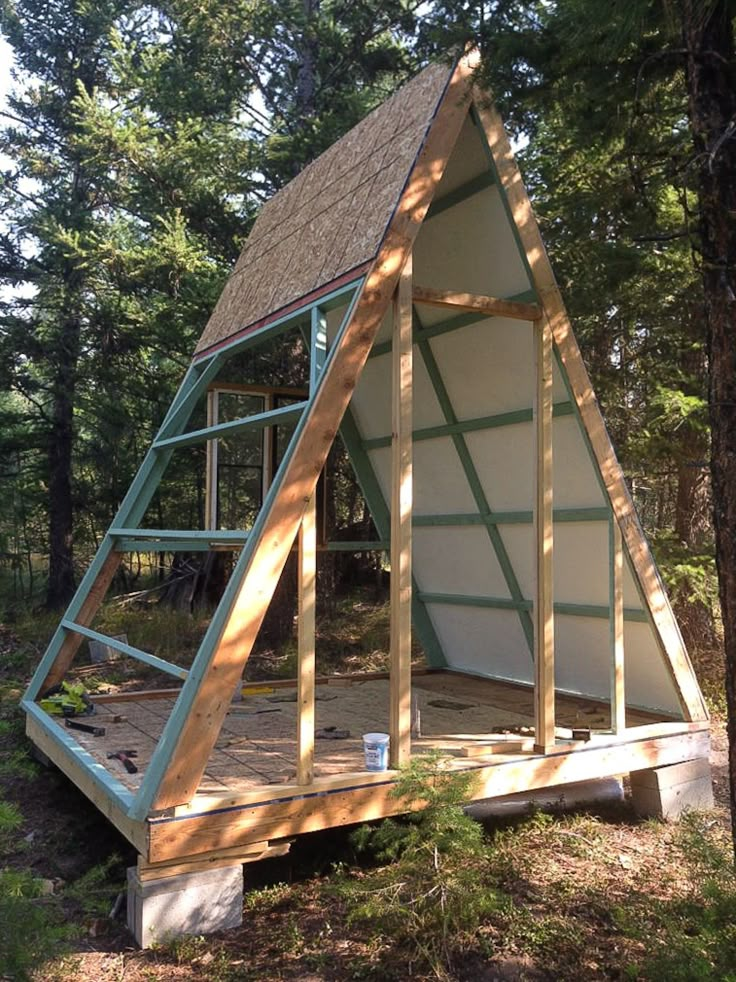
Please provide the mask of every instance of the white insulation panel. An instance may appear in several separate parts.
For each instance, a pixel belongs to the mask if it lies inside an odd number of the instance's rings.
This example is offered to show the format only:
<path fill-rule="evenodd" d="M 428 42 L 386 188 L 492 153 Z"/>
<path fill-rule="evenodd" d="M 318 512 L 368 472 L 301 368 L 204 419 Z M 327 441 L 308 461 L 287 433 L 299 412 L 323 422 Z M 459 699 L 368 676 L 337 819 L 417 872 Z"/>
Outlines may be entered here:
<path fill-rule="evenodd" d="M 430 593 L 463 594 L 474 596 L 489 596 L 508 599 L 510 594 L 502 571 L 486 529 L 479 526 L 465 527 L 418 527 L 413 530 L 413 557 L 416 568 L 421 571 L 422 589 Z M 443 556 L 442 562 L 437 562 L 437 556 Z"/>
<path fill-rule="evenodd" d="M 532 324 L 524 322 L 495 318 L 480 321 L 465 328 L 435 337 L 430 342 L 433 353 L 441 366 L 443 379 L 457 417 L 462 421 L 489 415 L 489 403 L 493 404 L 495 414 L 531 408 L 534 389 Z M 419 307 L 420 318 L 425 308 Z"/>
<path fill-rule="evenodd" d="M 533 665 L 518 616 L 515 612 L 471 607 L 463 608 L 456 606 L 440 604 L 428 604 L 428 610 L 443 650 L 452 653 L 451 668 L 523 682 L 531 682 L 533 678 Z"/>

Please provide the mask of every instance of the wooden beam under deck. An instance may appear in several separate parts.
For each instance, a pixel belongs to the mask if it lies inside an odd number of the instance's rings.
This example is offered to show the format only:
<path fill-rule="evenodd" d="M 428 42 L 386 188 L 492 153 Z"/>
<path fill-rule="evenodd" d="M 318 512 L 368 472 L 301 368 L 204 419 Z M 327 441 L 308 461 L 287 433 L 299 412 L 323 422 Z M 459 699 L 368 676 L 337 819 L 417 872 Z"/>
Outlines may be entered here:
<path fill-rule="evenodd" d="M 265 799 L 238 803 L 235 797 L 223 797 L 221 805 L 209 811 L 196 812 L 198 799 L 193 800 L 190 813 L 149 819 L 149 862 L 161 862 L 216 849 L 233 848 L 253 842 L 281 840 L 302 833 L 378 819 L 408 811 L 407 803 L 391 797 L 396 773 L 372 774 L 361 773 L 341 775 L 333 779 L 317 779 L 308 792 L 300 786 L 264 789 Z M 560 747 L 550 754 L 507 755 L 492 762 L 463 759 L 463 769 L 475 772 L 474 801 L 523 791 L 612 776 L 708 756 L 710 743 L 707 723 L 661 724 L 627 730 L 625 738 L 601 736 L 571 750 Z"/>

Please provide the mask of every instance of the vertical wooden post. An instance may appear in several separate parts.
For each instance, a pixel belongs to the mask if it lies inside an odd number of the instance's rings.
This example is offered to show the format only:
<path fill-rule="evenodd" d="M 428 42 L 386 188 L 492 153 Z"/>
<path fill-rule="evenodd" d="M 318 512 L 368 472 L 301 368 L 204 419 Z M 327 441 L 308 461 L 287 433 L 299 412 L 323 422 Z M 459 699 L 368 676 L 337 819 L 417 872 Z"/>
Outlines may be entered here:
<path fill-rule="evenodd" d="M 411 254 L 404 265 L 393 301 L 392 370 L 392 441 L 390 639 L 390 755 L 392 767 L 398 767 L 407 762 L 411 754 L 411 617 L 412 583 L 411 565 L 412 495 L 412 261 Z"/>
<path fill-rule="evenodd" d="M 611 726 L 614 733 L 620 734 L 626 728 L 624 670 L 624 618 L 623 595 L 623 552 L 621 531 L 616 517 L 612 514 L 609 521 L 609 544 L 610 566 L 609 593 L 609 631 L 611 651 Z"/>
<path fill-rule="evenodd" d="M 207 440 L 206 449 L 205 517 L 205 529 L 210 530 L 217 529 L 217 516 L 218 509 L 217 496 L 218 448 L 218 440 Z M 208 390 L 207 395 L 207 427 L 217 425 L 219 415 L 218 394 L 217 390 Z"/>
<path fill-rule="evenodd" d="M 553 557 L 552 388 L 553 341 L 551 328 L 546 318 L 534 322 L 535 377 L 535 487 L 534 520 L 536 555 L 536 593 L 534 601 L 535 625 L 535 750 L 545 753 L 555 746 L 554 622 L 553 597 Z"/>
<path fill-rule="evenodd" d="M 315 615 L 316 593 L 316 519 L 315 496 L 313 495 L 304 514 L 298 536 L 298 665 L 297 696 L 297 784 L 307 785 L 312 783 L 314 774 L 315 686 Z"/>

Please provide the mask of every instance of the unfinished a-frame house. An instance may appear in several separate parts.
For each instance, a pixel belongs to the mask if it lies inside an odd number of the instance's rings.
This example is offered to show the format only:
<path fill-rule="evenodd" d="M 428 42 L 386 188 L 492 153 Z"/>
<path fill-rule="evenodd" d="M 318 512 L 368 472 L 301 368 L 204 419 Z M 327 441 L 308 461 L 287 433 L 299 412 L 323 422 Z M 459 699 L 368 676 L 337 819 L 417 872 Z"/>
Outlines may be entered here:
<path fill-rule="evenodd" d="M 244 861 L 285 850 L 294 834 L 394 814 L 403 804 L 389 795 L 399 766 L 427 747 L 444 748 L 457 768 L 473 769 L 477 799 L 629 772 L 641 807 L 671 811 L 675 802 L 708 802 L 708 718 L 700 690 L 609 439 L 499 116 L 472 79 L 472 55 L 451 66 L 431 65 L 342 138 L 265 205 L 195 351 L 192 363 L 132 486 L 32 680 L 24 701 L 30 739 L 80 787 L 141 853 L 131 874 L 131 918 L 140 941 L 172 931 L 205 929 L 238 921 L 239 900 L 212 904 L 213 891 L 238 890 Z M 94 630 L 94 617 L 125 552 L 231 549 L 234 568 L 193 664 L 187 669 Z M 391 671 L 333 681 L 316 675 L 314 641 L 316 548 L 384 551 L 391 557 Z M 83 640 L 100 640 L 177 678 L 179 688 L 97 697 L 97 722 L 124 715 L 100 737 L 67 728 L 38 705 L 41 695 L 64 678 Z M 290 552 L 298 549 L 298 679 L 270 687 L 286 696 L 263 714 L 264 692 L 246 695 L 247 712 L 234 712 L 231 700 Z M 334 439 L 345 442 L 380 541 L 317 543 L 316 489 Z M 148 527 L 147 508 L 173 455 L 193 446 L 208 446 L 207 527 L 183 530 Z M 245 356 L 273 340 L 307 347 L 310 371 L 301 388 L 241 376 Z M 256 477 L 244 466 L 223 484 L 217 453 L 239 435 L 262 461 Z M 391 736 L 388 771 L 366 771 L 360 734 L 384 730 Z M 208 905 L 191 900 L 194 920 L 154 904 L 174 891 L 194 898 L 206 888 Z M 123 746 L 138 748 L 137 771 L 131 775 L 107 755 Z M 315 726 L 349 728 L 351 739 L 315 742 Z M 246 480 L 264 491 L 257 510 L 242 505 Z M 411 628 L 426 655 L 427 667 L 411 669 Z M 207 401 L 207 425 L 191 425 L 192 412 Z"/>

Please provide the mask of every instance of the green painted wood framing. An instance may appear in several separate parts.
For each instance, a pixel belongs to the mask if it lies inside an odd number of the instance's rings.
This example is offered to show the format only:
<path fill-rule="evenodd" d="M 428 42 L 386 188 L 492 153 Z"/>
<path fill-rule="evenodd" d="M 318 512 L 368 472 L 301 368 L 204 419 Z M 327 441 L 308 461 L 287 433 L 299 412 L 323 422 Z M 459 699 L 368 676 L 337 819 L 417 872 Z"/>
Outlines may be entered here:
<path fill-rule="evenodd" d="M 32 700 L 26 697 L 21 702 L 21 708 L 42 727 L 59 749 L 63 756 L 84 768 L 98 790 L 111 800 L 125 813 L 129 813 L 134 796 L 122 783 L 75 740 L 70 731 L 65 731 Z"/>
<path fill-rule="evenodd" d="M 210 543 L 219 543 L 224 542 L 228 543 L 243 544 L 248 536 L 248 530 L 193 530 L 149 529 L 119 528 L 114 527 L 109 530 L 112 536 L 127 537 L 144 541 L 157 539 L 166 540 L 174 540 Z"/>
<path fill-rule="evenodd" d="M 413 441 L 420 441 L 440 438 L 454 435 L 531 422 L 533 418 L 533 411 L 531 408 L 465 420 L 460 420 L 453 423 L 418 429 L 413 432 Z M 373 450 L 390 446 L 391 442 L 391 436 L 383 436 L 364 440 L 363 445 L 365 450 Z M 572 404 L 567 402 L 556 403 L 553 408 L 553 418 L 561 417 L 573 414 L 574 410 Z"/>
<path fill-rule="evenodd" d="M 497 512 L 486 515 L 480 515 L 472 513 L 421 515 L 415 515 L 413 521 L 414 526 L 424 527 L 433 526 L 449 526 L 523 524 L 533 524 L 533 512 L 529 510 Z M 556 523 L 577 523 L 609 521 L 609 511 L 605 508 L 563 508 L 554 510 L 553 518 Z"/>
<path fill-rule="evenodd" d="M 476 176 L 434 201 L 428 210 L 424 220 L 426 221 L 486 189 L 493 185 L 496 180 L 490 171 Z"/>
<path fill-rule="evenodd" d="M 419 599 L 426 604 L 441 604 L 468 607 L 480 607 L 484 608 L 532 612 L 534 601 L 526 599 L 517 600 L 506 598 L 425 592 L 419 592 Z M 610 619 L 610 609 L 608 605 L 592 605 L 555 602 L 554 609 L 556 614 L 564 616 Z M 624 620 L 641 623 L 647 620 L 646 612 L 635 608 L 624 608 Z"/>
<path fill-rule="evenodd" d="M 188 672 L 184 669 L 156 656 L 114 638 L 64 619 L 61 624 L 68 631 L 99 642 L 112 648 L 134 659 L 147 664 L 163 672 L 180 679 L 186 679 Z"/>
<path fill-rule="evenodd" d="M 306 401 L 268 411 L 207 427 L 162 440 L 158 440 L 153 444 L 155 450 L 166 449 L 176 449 L 203 443 L 209 440 L 228 436 L 248 429 L 255 430 L 297 420 L 308 404 Z"/>
<path fill-rule="evenodd" d="M 451 427 L 457 427 L 459 422 L 456 416 L 429 341 L 417 330 L 418 348 L 446 422 Z M 480 516 L 485 517 L 493 514 L 462 432 L 454 429 L 450 435 Z M 483 523 L 489 538 L 511 597 L 513 601 L 520 602 L 524 600 L 519 583 L 501 535 L 495 524 Z M 518 613 L 531 658 L 534 650 L 534 627 L 529 611 L 520 606 Z M 422 325 L 415 310 L 414 315 L 417 326 Z"/>
<path fill-rule="evenodd" d="M 169 459 L 171 451 L 155 451 L 151 446 L 117 512 L 114 524 L 122 526 L 136 526 L 142 518 L 159 483 Z M 187 419 L 178 411 L 186 402 L 193 408 L 194 402 L 189 399 L 190 394 L 196 391 L 202 392 L 206 388 L 208 362 L 190 366 L 163 421 L 159 433 L 171 426 L 183 427 Z M 103 539 L 92 562 L 86 572 L 65 614 L 65 619 L 74 623 L 97 578 L 115 548 L 115 538 L 107 532 Z M 25 698 L 32 701 L 38 698 L 47 677 L 59 654 L 67 633 L 62 621 L 57 628 L 40 663 L 29 684 Z"/>
<path fill-rule="evenodd" d="M 216 352 L 202 356 L 191 364 L 146 456 L 117 513 L 110 531 L 106 534 L 34 674 L 24 698 L 24 707 L 64 751 L 70 753 L 90 771 L 102 790 L 111 795 L 132 819 L 144 820 L 169 760 L 174 738 L 188 712 L 211 656 L 211 641 L 224 622 L 248 559 L 248 538 L 258 531 L 258 520 L 249 534 L 244 531 L 215 533 L 205 531 L 138 529 L 139 525 L 175 448 L 212 439 L 212 429 L 221 434 L 225 425 L 182 434 L 192 411 L 228 358 L 302 324 L 317 322 L 320 329 L 315 335 L 318 361 L 314 382 L 329 359 L 324 341 L 324 311 L 348 303 L 340 331 L 347 325 L 364 279 L 360 277 L 228 344 Z M 244 546 L 235 569 L 189 672 L 145 652 L 76 623 L 75 619 L 111 553 L 141 542 L 190 547 L 218 540 Z M 58 656 L 65 638 L 70 632 L 108 644 L 126 654 L 185 680 L 138 793 L 134 797 L 125 789 L 105 770 L 36 705 L 44 681 Z M 280 486 L 280 477 L 301 427 L 308 402 L 235 422 L 235 430 L 298 419 L 297 426 L 260 514 L 261 523 Z M 317 318 L 312 312 L 319 307 Z"/>

